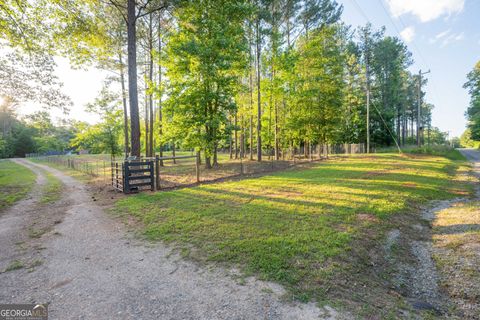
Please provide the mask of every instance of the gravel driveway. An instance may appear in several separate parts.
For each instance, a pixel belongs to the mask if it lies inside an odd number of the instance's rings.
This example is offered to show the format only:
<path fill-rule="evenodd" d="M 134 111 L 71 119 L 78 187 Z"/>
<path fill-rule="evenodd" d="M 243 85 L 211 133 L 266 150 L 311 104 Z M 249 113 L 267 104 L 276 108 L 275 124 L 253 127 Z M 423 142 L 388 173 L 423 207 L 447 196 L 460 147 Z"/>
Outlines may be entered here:
<path fill-rule="evenodd" d="M 29 197 L 8 210 L 0 219 L 0 262 L 4 268 L 12 258 L 31 262 L 34 255 L 41 258 L 31 267 L 0 273 L 0 303 L 24 303 L 28 302 L 49 303 L 50 319 L 339 319 L 339 315 L 330 308 L 317 308 L 315 304 L 294 304 L 281 301 L 285 291 L 278 285 L 249 278 L 244 284 L 234 279 L 235 271 L 211 267 L 199 266 L 182 258 L 165 245 L 146 243 L 135 238 L 125 230 L 123 224 L 109 217 L 92 199 L 84 185 L 55 169 L 17 158 L 17 162 L 33 170 L 37 175 L 37 185 Z M 24 235 L 29 213 L 47 217 L 54 212 L 58 215 L 60 210 L 62 219 L 32 245 L 20 249 L 15 235 Z M 44 171 L 50 172 L 64 183 L 63 199 L 47 207 L 37 207 L 40 185 L 45 181 Z"/>

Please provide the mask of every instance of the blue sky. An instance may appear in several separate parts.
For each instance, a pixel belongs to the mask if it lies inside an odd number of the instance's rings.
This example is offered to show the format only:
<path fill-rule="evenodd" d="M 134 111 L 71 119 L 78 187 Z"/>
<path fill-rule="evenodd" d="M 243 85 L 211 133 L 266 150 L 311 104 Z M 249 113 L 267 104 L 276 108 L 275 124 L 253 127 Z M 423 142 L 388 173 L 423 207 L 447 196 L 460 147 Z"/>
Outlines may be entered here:
<path fill-rule="evenodd" d="M 408 46 L 413 55 L 415 62 L 411 68 L 412 72 L 431 70 L 430 74 L 426 75 L 429 81 L 425 88 L 427 101 L 436 105 L 433 114 L 433 125 L 438 127 L 443 131 L 450 131 L 452 136 L 458 136 L 464 131 L 466 123 L 464 114 L 469 102 L 469 97 L 466 91 L 462 87 L 466 80 L 466 75 L 480 58 L 480 1 L 476 0 L 337 0 L 344 5 L 343 21 L 353 26 L 364 25 L 369 20 L 375 28 L 386 26 L 388 35 L 402 37 Z"/>
<path fill-rule="evenodd" d="M 427 75 L 429 82 L 426 87 L 427 101 L 436 105 L 433 114 L 433 125 L 438 127 L 443 131 L 450 131 L 452 136 L 458 136 L 464 131 L 466 122 L 464 114 L 469 102 L 468 93 L 461 87 L 466 80 L 466 75 L 480 58 L 480 0 L 336 0 L 344 6 L 343 21 L 355 27 L 364 24 L 369 20 L 376 29 L 386 25 L 388 35 L 403 37 L 413 55 L 415 62 L 410 71 L 417 73 L 419 69 L 432 71 Z M 65 85 L 64 91 L 70 95 L 74 103 L 69 117 L 94 123 L 98 120 L 96 116 L 85 112 L 84 106 L 95 98 L 100 90 L 106 73 L 95 69 L 81 70 L 72 70 L 66 59 L 59 58 L 57 74 Z M 33 104 L 27 104 L 20 111 L 25 115 L 39 108 Z M 53 117 L 61 117 L 61 111 L 52 110 Z"/>

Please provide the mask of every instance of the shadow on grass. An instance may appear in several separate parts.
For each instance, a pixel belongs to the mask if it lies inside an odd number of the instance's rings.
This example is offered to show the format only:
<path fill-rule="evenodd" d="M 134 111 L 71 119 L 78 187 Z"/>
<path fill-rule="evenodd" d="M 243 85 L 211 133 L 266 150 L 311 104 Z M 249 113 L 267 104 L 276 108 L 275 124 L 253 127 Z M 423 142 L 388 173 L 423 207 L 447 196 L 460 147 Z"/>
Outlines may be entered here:
<path fill-rule="evenodd" d="M 417 160 L 396 156 L 382 156 L 371 161 L 367 158 L 341 159 L 337 161 L 320 163 L 309 168 L 274 173 L 268 176 L 199 186 L 192 188 L 149 194 L 141 194 L 121 200 L 117 205 L 117 209 L 141 219 L 144 224 L 144 234 L 151 239 L 159 239 L 193 246 L 200 251 L 204 259 L 222 262 L 233 262 L 240 265 L 249 273 L 254 273 L 261 278 L 280 282 L 295 291 L 302 291 L 319 299 L 324 298 L 330 285 L 343 286 L 335 276 L 348 274 L 353 277 L 358 270 L 371 275 L 373 269 L 369 267 L 369 256 L 365 252 L 377 244 L 368 239 L 381 239 L 385 231 L 394 222 L 384 218 L 411 210 L 411 203 L 421 203 L 431 199 L 445 199 L 453 197 L 448 189 L 458 186 L 447 170 L 458 165 L 448 160 Z M 383 280 L 380 275 L 374 275 L 378 281 L 380 287 Z"/>

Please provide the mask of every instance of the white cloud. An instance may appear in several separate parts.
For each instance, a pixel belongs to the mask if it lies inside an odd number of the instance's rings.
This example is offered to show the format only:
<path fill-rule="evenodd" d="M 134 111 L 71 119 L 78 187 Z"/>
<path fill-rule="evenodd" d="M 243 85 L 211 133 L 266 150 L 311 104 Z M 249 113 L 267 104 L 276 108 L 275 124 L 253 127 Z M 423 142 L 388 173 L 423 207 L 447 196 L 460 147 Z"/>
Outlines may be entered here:
<path fill-rule="evenodd" d="M 464 36 L 464 32 L 461 33 L 455 36 L 454 40 L 459 41 L 463 40 L 465 38 Z"/>
<path fill-rule="evenodd" d="M 433 37 L 429 39 L 429 43 L 433 44 L 440 41 L 440 47 L 444 47 L 454 42 L 461 41 L 465 39 L 465 35 L 464 32 L 457 33 L 453 32 L 451 32 L 451 28 L 447 30 L 439 33 Z"/>
<path fill-rule="evenodd" d="M 448 29 L 448 30 L 438 33 L 435 37 L 436 40 L 438 40 L 446 36 L 447 35 L 451 32 L 451 29 Z"/>
<path fill-rule="evenodd" d="M 451 29 L 448 29 L 444 31 L 437 34 L 433 37 L 429 39 L 429 41 L 432 45 L 433 44 L 449 35 L 451 33 Z"/>
<path fill-rule="evenodd" d="M 442 39 L 441 46 L 442 47 L 444 47 L 454 42 L 463 40 L 464 38 L 464 32 L 456 34 L 457 33 L 452 33 Z"/>
<path fill-rule="evenodd" d="M 390 10 L 395 17 L 410 13 L 418 17 L 423 22 L 427 22 L 435 19 L 443 15 L 450 15 L 460 13 L 464 7 L 464 0 L 386 0 Z"/>
<path fill-rule="evenodd" d="M 403 30 L 400 33 L 400 35 L 406 43 L 410 43 L 413 39 L 415 35 L 415 31 L 414 27 L 410 26 L 408 27 L 407 27 Z"/>

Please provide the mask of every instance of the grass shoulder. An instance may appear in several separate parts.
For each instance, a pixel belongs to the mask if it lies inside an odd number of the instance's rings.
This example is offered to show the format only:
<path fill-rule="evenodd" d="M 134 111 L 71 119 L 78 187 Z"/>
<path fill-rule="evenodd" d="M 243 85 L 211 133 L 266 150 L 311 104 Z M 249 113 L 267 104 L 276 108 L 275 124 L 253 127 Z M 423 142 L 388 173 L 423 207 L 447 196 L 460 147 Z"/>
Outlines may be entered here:
<path fill-rule="evenodd" d="M 9 160 L 0 160 L 0 212 L 25 197 L 31 189 L 35 182 L 36 177 L 34 173 L 25 167 Z"/>

